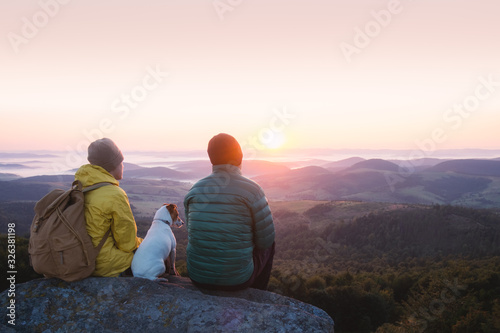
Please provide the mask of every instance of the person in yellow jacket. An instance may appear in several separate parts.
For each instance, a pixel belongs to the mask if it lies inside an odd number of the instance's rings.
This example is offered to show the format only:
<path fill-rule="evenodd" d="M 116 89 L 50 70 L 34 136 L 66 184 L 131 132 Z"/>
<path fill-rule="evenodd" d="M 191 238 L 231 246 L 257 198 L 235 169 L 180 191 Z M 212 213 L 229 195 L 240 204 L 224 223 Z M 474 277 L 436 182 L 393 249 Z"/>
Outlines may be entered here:
<path fill-rule="evenodd" d="M 95 189 L 85 194 L 85 215 L 87 226 L 87 231 L 92 239 L 93 245 L 96 247 L 109 229 L 112 229 L 96 260 L 96 268 L 92 276 L 114 277 L 118 276 L 130 268 L 134 252 L 143 240 L 137 237 L 137 228 L 126 193 L 118 185 L 123 176 L 123 156 L 120 150 L 113 141 L 107 138 L 103 138 L 92 142 L 88 148 L 88 160 L 91 164 L 86 164 L 80 167 L 75 175 L 75 179 L 80 181 L 84 188 L 99 183 L 106 182 L 112 184 Z"/>

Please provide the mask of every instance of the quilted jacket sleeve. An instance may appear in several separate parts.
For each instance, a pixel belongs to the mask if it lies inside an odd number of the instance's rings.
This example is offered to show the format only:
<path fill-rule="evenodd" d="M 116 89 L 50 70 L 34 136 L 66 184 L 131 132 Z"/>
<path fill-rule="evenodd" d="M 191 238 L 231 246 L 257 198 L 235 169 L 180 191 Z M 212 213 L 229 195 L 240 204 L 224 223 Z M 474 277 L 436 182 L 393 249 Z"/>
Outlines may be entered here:
<path fill-rule="evenodd" d="M 275 232 L 272 214 L 266 197 L 260 188 L 254 202 L 250 204 L 252 214 L 254 221 L 254 242 L 257 249 L 262 250 L 269 248 L 275 240 Z"/>

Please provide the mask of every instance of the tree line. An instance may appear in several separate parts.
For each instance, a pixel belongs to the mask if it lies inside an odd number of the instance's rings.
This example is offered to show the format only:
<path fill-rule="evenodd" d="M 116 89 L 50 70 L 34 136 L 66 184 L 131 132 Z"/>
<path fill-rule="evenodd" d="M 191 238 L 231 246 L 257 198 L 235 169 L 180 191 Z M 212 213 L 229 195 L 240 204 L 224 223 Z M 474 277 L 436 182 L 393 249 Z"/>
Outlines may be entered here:
<path fill-rule="evenodd" d="M 301 214 L 285 210 L 273 212 L 276 228 L 276 252 L 269 290 L 310 303 L 326 311 L 336 321 L 336 332 L 498 332 L 500 328 L 500 217 L 497 211 L 448 206 L 415 206 L 381 212 L 373 212 L 358 218 L 339 220 L 331 218 L 328 206 L 321 204 Z M 17 237 L 16 253 L 19 283 L 39 277 L 29 266 L 27 238 Z M 187 229 L 173 229 L 177 239 L 177 268 L 182 275 L 187 276 L 185 251 L 187 243 Z M 147 230 L 151 222 L 149 218 L 138 217 L 137 224 L 141 230 Z M 2 258 L 6 258 L 7 238 L 2 235 L 0 253 Z M 328 221 L 319 227 L 314 226 L 314 220 Z M 0 269 L 5 270 L 6 260 L 1 260 Z M 8 286 L 2 281 L 2 291 Z"/>

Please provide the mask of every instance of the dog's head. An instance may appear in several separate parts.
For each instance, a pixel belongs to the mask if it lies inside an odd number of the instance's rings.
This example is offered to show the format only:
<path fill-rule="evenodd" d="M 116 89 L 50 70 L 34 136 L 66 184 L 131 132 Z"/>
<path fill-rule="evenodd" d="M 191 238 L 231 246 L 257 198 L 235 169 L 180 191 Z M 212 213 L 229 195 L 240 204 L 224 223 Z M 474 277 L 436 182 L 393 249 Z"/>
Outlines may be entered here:
<path fill-rule="evenodd" d="M 179 228 L 185 223 L 180 219 L 178 210 L 176 204 L 164 204 L 164 205 L 170 214 L 171 217 L 173 222 L 172 225 L 173 225 Z"/>

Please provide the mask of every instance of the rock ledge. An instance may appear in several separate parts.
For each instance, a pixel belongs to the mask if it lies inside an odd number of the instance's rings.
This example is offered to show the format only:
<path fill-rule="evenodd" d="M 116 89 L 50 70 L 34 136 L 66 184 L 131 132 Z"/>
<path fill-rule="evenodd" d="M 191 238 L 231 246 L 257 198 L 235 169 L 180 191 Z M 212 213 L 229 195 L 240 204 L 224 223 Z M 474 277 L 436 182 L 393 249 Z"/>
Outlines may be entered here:
<path fill-rule="evenodd" d="M 171 277 L 169 283 L 163 284 L 139 278 L 89 278 L 78 282 L 68 283 L 55 279 L 43 279 L 35 280 L 16 286 L 15 305 L 16 318 L 14 326 L 8 324 L 7 308 L 9 300 L 6 290 L 2 293 L 1 302 L 3 320 L 0 326 L 2 332 L 16 331 L 27 332 L 125 332 L 146 331 L 193 332 L 334 332 L 334 321 L 322 310 L 311 305 L 273 293 L 252 289 L 235 292 L 220 292 L 201 290 L 193 286 L 188 278 Z"/>

